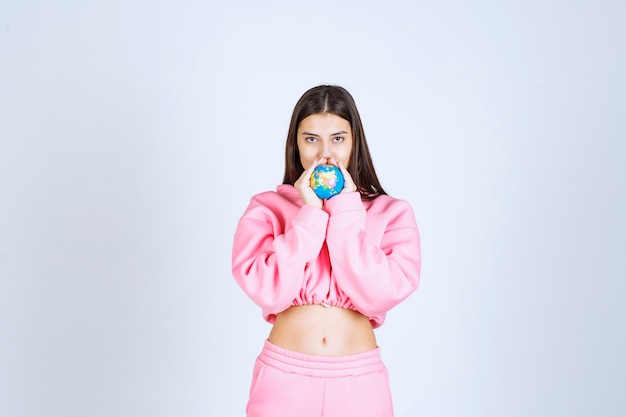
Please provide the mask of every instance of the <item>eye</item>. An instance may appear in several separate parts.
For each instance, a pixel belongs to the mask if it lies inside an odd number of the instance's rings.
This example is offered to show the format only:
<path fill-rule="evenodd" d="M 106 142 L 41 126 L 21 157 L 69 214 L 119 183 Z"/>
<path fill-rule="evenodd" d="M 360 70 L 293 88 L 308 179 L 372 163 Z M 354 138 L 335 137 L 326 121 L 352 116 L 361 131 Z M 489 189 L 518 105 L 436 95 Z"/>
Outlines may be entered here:
<path fill-rule="evenodd" d="M 333 138 L 333 142 L 341 143 L 342 142 L 346 139 L 343 138 L 345 137 L 339 136 Z"/>
<path fill-rule="evenodd" d="M 316 142 L 318 138 L 310 136 L 305 138 L 305 142 L 310 143 Z"/>

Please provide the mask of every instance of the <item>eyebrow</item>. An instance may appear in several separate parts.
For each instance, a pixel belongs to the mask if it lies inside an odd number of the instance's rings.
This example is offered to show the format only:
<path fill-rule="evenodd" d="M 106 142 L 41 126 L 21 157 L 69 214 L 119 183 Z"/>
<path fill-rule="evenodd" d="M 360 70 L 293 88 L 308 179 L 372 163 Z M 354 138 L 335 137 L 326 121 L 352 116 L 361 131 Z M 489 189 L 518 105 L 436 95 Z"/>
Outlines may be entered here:
<path fill-rule="evenodd" d="M 330 136 L 345 135 L 349 132 L 344 131 L 340 131 L 330 135 Z M 319 136 L 319 135 L 313 133 L 307 132 L 301 132 L 301 135 L 312 136 L 320 137 Z"/>

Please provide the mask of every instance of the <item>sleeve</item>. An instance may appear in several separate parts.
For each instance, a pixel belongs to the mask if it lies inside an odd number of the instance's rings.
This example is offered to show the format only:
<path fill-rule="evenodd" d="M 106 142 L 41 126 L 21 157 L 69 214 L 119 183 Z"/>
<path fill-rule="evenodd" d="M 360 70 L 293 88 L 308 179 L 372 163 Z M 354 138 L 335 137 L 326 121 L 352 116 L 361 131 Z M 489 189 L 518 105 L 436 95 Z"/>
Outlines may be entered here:
<path fill-rule="evenodd" d="M 420 239 L 419 232 L 412 209 L 406 200 L 386 199 L 382 201 L 383 206 L 375 209 L 370 208 L 370 220 L 366 221 L 366 211 L 358 193 L 350 193 L 328 200 L 327 210 L 330 214 L 327 233 L 327 243 L 334 275 L 338 284 L 351 299 L 355 307 L 363 314 L 369 317 L 384 317 L 385 313 L 415 291 L 419 285 L 421 261 Z M 368 227 L 379 231 L 366 230 L 366 223 Z"/>
<path fill-rule="evenodd" d="M 235 232 L 232 255 L 232 273 L 237 283 L 250 298 L 266 312 L 277 313 L 286 309 L 298 295 L 303 283 L 304 272 L 306 264 L 318 256 L 325 238 L 328 214 L 322 210 L 306 205 L 301 207 L 294 218 L 285 221 L 291 221 L 291 227 L 285 232 L 285 227 L 269 207 L 253 200 L 239 222 Z"/>

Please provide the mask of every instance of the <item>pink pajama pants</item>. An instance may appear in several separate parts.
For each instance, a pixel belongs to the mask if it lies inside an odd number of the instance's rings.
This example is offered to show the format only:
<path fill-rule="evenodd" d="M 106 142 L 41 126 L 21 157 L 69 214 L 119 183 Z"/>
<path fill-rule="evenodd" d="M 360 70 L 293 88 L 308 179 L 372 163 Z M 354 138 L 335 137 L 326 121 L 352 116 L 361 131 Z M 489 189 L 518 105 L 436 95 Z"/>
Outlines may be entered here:
<path fill-rule="evenodd" d="M 393 417 L 392 403 L 387 370 L 381 359 L 379 348 L 366 352 L 352 355 L 332 357 L 307 355 L 283 349 L 267 341 L 255 364 L 247 409 L 247 417 Z"/>

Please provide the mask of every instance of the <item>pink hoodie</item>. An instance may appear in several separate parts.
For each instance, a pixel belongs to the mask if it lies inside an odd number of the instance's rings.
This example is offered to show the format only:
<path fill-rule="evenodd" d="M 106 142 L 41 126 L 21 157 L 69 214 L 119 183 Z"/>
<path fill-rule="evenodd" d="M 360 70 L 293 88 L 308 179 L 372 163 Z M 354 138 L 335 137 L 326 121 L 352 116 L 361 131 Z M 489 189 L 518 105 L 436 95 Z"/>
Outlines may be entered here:
<path fill-rule="evenodd" d="M 232 269 L 234 278 L 248 296 L 261 307 L 265 320 L 273 324 L 276 314 L 294 305 L 325 304 L 357 310 L 369 318 L 374 329 L 384 322 L 386 312 L 410 295 L 419 285 L 421 258 L 419 233 L 411 206 L 406 202 L 383 194 L 372 201 L 362 201 L 358 192 L 339 194 L 326 201 L 323 210 L 303 203 L 296 189 L 291 185 L 278 185 L 276 192 L 266 192 L 253 196 L 235 231 L 232 258 Z"/>

